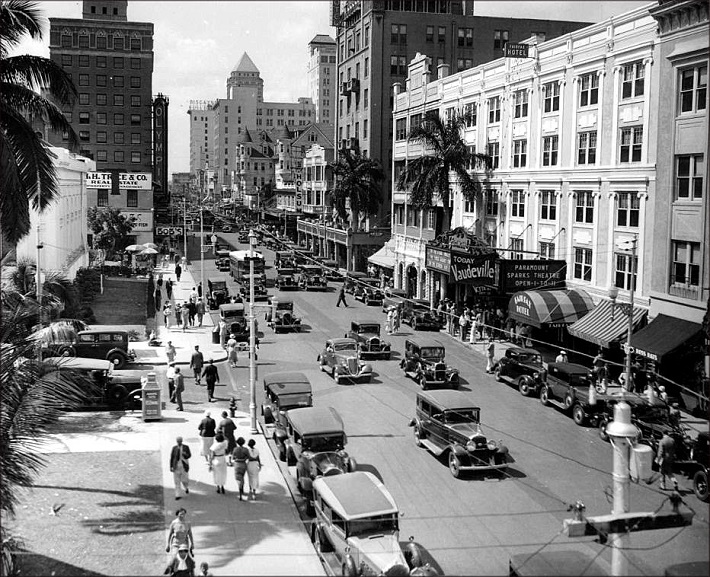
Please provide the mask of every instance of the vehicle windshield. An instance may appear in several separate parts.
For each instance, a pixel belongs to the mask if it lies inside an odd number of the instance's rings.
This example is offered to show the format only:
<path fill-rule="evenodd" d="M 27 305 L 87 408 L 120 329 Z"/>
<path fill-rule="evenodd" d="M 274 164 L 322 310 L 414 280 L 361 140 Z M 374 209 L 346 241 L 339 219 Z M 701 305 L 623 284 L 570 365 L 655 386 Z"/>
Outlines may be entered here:
<path fill-rule="evenodd" d="M 569 385 L 580 386 L 589 386 L 589 381 L 587 375 L 579 374 L 573 374 L 569 375 Z"/>
<path fill-rule="evenodd" d="M 445 355 L 445 351 L 444 347 L 423 347 L 420 351 L 421 358 L 428 359 L 443 359 Z"/>
<path fill-rule="evenodd" d="M 344 342 L 342 343 L 334 343 L 333 347 L 336 352 L 357 352 L 357 346 L 355 342 Z"/>
<path fill-rule="evenodd" d="M 397 514 L 386 514 L 363 519 L 355 519 L 347 522 L 347 536 L 367 536 L 380 533 L 386 534 L 398 531 L 398 519 Z"/>
<path fill-rule="evenodd" d="M 277 305 L 277 310 L 279 311 L 283 311 L 292 312 L 293 310 L 293 303 L 291 302 L 279 302 Z"/>
<path fill-rule="evenodd" d="M 378 325 L 360 325 L 357 330 L 358 334 L 372 333 L 380 335 L 380 326 Z"/>
<path fill-rule="evenodd" d="M 303 442 L 303 450 L 307 450 L 315 452 L 337 451 L 344 448 L 344 441 L 343 434 L 336 434 L 334 435 L 321 435 L 304 437 Z"/>
<path fill-rule="evenodd" d="M 293 275 L 295 271 L 295 269 L 291 268 L 280 268 L 277 275 L 282 276 Z"/>
<path fill-rule="evenodd" d="M 212 284 L 212 289 L 215 290 L 224 290 L 226 287 L 226 282 L 222 281 L 213 281 Z"/>
<path fill-rule="evenodd" d="M 457 409 L 455 410 L 449 410 L 445 411 L 444 416 L 445 422 L 449 424 L 464 423 L 468 423 L 473 422 L 478 423 L 479 419 L 479 409 Z"/>
<path fill-rule="evenodd" d="M 295 394 L 280 395 L 277 401 L 280 410 L 289 410 L 293 408 L 304 407 L 308 407 L 312 406 L 311 399 L 311 395 L 308 393 L 299 393 Z"/>
<path fill-rule="evenodd" d="M 517 358 L 519 362 L 523 363 L 540 364 L 542 363 L 541 355 L 535 354 L 519 354 Z"/>

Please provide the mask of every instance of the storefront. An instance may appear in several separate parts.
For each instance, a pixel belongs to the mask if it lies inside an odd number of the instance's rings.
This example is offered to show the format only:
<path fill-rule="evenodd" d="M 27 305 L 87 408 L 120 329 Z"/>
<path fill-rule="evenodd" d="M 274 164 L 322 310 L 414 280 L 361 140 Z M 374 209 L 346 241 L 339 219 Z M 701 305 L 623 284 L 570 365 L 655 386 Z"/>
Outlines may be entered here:
<path fill-rule="evenodd" d="M 568 327 L 568 332 L 573 336 L 606 349 L 618 349 L 621 342 L 625 342 L 628 332 L 629 316 L 618 308 L 614 308 L 609 300 L 599 302 L 590 313 Z M 645 324 L 647 313 L 646 309 L 634 306 L 632 323 L 634 331 Z"/>

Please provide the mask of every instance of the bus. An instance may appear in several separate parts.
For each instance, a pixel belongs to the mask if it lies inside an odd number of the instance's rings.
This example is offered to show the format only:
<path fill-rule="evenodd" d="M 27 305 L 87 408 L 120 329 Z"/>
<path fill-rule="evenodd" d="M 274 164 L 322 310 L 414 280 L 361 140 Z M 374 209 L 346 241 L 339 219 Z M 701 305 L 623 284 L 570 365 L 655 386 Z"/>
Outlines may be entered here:
<path fill-rule="evenodd" d="M 248 276 L 250 272 L 251 251 L 247 250 L 229 251 L 230 271 L 230 275 L 238 282 L 244 282 L 244 280 L 248 280 Z M 265 280 L 265 263 L 263 255 L 260 252 L 253 251 L 254 273 L 257 281 L 261 280 Z"/>

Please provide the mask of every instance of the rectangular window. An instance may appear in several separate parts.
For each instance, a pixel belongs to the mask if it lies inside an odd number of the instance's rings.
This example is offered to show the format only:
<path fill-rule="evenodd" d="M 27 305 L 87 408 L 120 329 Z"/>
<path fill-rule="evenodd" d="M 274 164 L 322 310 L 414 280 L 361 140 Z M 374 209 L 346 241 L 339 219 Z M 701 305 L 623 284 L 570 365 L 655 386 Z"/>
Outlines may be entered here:
<path fill-rule="evenodd" d="M 105 150 L 97 150 L 96 155 L 96 160 L 99 161 L 103 162 L 107 161 L 107 151 Z"/>
<path fill-rule="evenodd" d="M 500 96 L 496 96 L 488 99 L 489 116 L 488 120 L 489 124 L 500 122 L 501 117 L 500 104 Z"/>
<path fill-rule="evenodd" d="M 124 162 L 125 157 L 124 152 L 123 150 L 117 150 L 115 151 L 114 152 L 114 162 Z"/>
<path fill-rule="evenodd" d="M 673 258 L 671 282 L 672 285 L 699 286 L 700 272 L 700 244 L 691 242 L 681 241 L 672 241 Z"/>
<path fill-rule="evenodd" d="M 133 88 L 140 88 L 141 86 L 141 77 L 137 76 L 131 76 L 130 79 L 130 87 Z"/>
<path fill-rule="evenodd" d="M 540 242 L 539 245 L 539 254 L 542 259 L 555 259 L 555 247 L 554 243 Z"/>
<path fill-rule="evenodd" d="M 542 190 L 540 197 L 540 210 L 541 208 L 540 216 L 541 220 L 545 220 L 556 221 L 556 207 L 557 197 L 554 191 L 548 190 Z"/>
<path fill-rule="evenodd" d="M 597 135 L 596 131 L 581 133 L 578 136 L 578 165 L 595 164 L 596 158 Z"/>
<path fill-rule="evenodd" d="M 527 140 L 523 139 L 519 140 L 513 140 L 513 168 L 526 167 L 527 157 Z"/>
<path fill-rule="evenodd" d="M 132 163 L 136 164 L 141 162 L 141 155 L 140 151 L 132 151 L 131 154 L 131 163 Z"/>
<path fill-rule="evenodd" d="M 592 278 L 592 249 L 579 248 L 575 247 L 574 250 L 574 278 L 577 279 L 591 282 Z"/>
<path fill-rule="evenodd" d="M 489 190 L 491 189 L 485 191 L 485 196 L 486 216 L 498 216 L 499 210 L 498 192 L 495 190 Z"/>
<path fill-rule="evenodd" d="M 89 56 L 87 55 L 79 55 L 79 67 L 89 67 Z"/>
<path fill-rule="evenodd" d="M 131 144 L 141 144 L 141 134 L 139 133 L 131 133 Z"/>
<path fill-rule="evenodd" d="M 124 144 L 125 142 L 125 137 L 123 132 L 114 132 L 114 144 Z"/>
<path fill-rule="evenodd" d="M 98 74 L 100 75 L 96 75 L 96 86 L 99 87 L 106 87 L 107 85 L 107 76 L 103 74 Z"/>
<path fill-rule="evenodd" d="M 97 56 L 96 59 L 96 67 L 99 68 L 106 68 L 107 64 L 107 61 L 106 56 Z"/>
<path fill-rule="evenodd" d="M 464 105 L 465 124 L 467 128 L 471 128 L 476 126 L 477 120 L 477 103 L 469 103 Z"/>
<path fill-rule="evenodd" d="M 87 74 L 79 74 L 79 86 L 89 86 L 89 75 Z"/>
<path fill-rule="evenodd" d="M 446 27 L 442 26 L 438 26 L 437 37 L 438 43 L 443 43 L 445 42 L 446 32 Z"/>
<path fill-rule="evenodd" d="M 581 77 L 580 82 L 580 93 L 579 106 L 582 107 L 594 105 L 598 103 L 598 84 L 599 80 L 596 73 L 591 73 Z"/>
<path fill-rule="evenodd" d="M 707 91 L 707 65 L 701 65 L 681 71 L 679 83 L 679 113 L 693 113 L 706 109 Z"/>
<path fill-rule="evenodd" d="M 90 140 L 90 131 L 86 130 L 81 130 L 83 131 L 79 131 L 79 137 L 80 141 L 85 142 L 89 142 Z"/>
<path fill-rule="evenodd" d="M 80 34 L 78 38 L 78 44 L 79 48 L 89 48 L 89 36 L 86 34 Z"/>
<path fill-rule="evenodd" d="M 72 65 L 72 55 L 64 54 L 61 60 L 63 68 L 64 67 L 71 67 Z"/>
<path fill-rule="evenodd" d="M 124 123 L 124 114 L 120 113 L 115 113 L 114 116 L 114 125 L 123 125 Z"/>
<path fill-rule="evenodd" d="M 640 200 L 636 192 L 617 193 L 617 226 L 622 227 L 639 227 L 639 222 Z"/>
<path fill-rule="evenodd" d="M 515 92 L 514 101 L 514 118 L 524 118 L 528 116 L 528 92 L 525 88 L 524 90 L 519 90 Z"/>
<path fill-rule="evenodd" d="M 130 68 L 136 70 L 142 69 L 141 68 L 141 59 L 139 58 L 131 58 L 130 61 Z"/>
<path fill-rule="evenodd" d="M 134 208 L 138 206 L 138 190 L 127 189 L 127 198 L 126 203 L 127 207 Z"/>
<path fill-rule="evenodd" d="M 114 94 L 113 97 L 113 105 L 116 106 L 123 106 L 124 104 L 124 95 L 122 94 Z"/>
<path fill-rule="evenodd" d="M 513 259 L 524 259 L 524 254 L 523 252 L 524 248 L 524 244 L 523 239 L 517 238 L 511 238 L 510 243 L 510 247 L 512 252 L 510 254 Z"/>
<path fill-rule="evenodd" d="M 61 37 L 61 47 L 72 47 L 72 35 L 70 34 L 62 34 Z"/>
<path fill-rule="evenodd" d="M 107 132 L 105 131 L 97 131 L 96 136 L 96 142 L 99 143 L 106 143 L 107 141 Z"/>
<path fill-rule="evenodd" d="M 90 103 L 90 95 L 87 93 L 80 93 L 79 96 L 79 104 L 82 105 L 89 105 Z"/>
<path fill-rule="evenodd" d="M 100 207 L 107 207 L 108 205 L 108 189 L 100 189 L 98 190 L 97 199 L 97 206 Z"/>
<path fill-rule="evenodd" d="M 124 76 L 114 76 L 113 79 L 113 86 L 121 88 L 124 87 Z"/>
<path fill-rule="evenodd" d="M 395 138 L 396 141 L 406 140 L 407 136 L 407 124 L 406 119 L 397 119 L 396 123 Z"/>
<path fill-rule="evenodd" d="M 96 104 L 104 106 L 107 105 L 107 95 L 105 94 L 97 94 L 96 97 Z"/>
<path fill-rule="evenodd" d="M 394 55 L 390 56 L 390 74 L 393 75 L 397 75 L 398 73 L 398 56 Z"/>
<path fill-rule="evenodd" d="M 139 38 L 131 38 L 130 41 L 130 48 L 131 50 L 140 51 L 141 49 L 141 39 Z"/>
<path fill-rule="evenodd" d="M 90 122 L 90 116 L 89 112 L 80 112 L 79 115 L 79 123 L 82 124 L 89 124 Z"/>
<path fill-rule="evenodd" d="M 589 224 L 594 222 L 594 196 L 592 192 L 588 191 L 576 191 L 576 202 L 575 223 L 587 223 Z"/>
<path fill-rule="evenodd" d="M 524 191 L 520 190 L 513 190 L 511 194 L 511 216 L 516 217 L 523 218 L 525 215 L 525 195 Z"/>
<path fill-rule="evenodd" d="M 642 96 L 644 93 L 644 80 L 645 66 L 641 61 L 627 64 L 623 68 L 622 91 L 622 99 L 632 98 Z"/>
<path fill-rule="evenodd" d="M 367 139 L 368 137 L 368 120 L 366 119 L 364 119 L 363 124 L 363 139 Z"/>
<path fill-rule="evenodd" d="M 691 200 L 701 201 L 703 196 L 704 172 L 704 159 L 703 155 L 682 155 L 676 157 L 676 199 Z"/>
<path fill-rule="evenodd" d="M 123 69 L 124 67 L 124 58 L 122 57 L 113 57 L 113 67 L 117 69 Z"/>
<path fill-rule="evenodd" d="M 558 135 L 545 137 L 543 139 L 543 166 L 556 166 L 558 162 Z"/>
<path fill-rule="evenodd" d="M 107 41 L 106 36 L 97 36 L 96 41 L 96 45 L 97 49 L 106 49 L 107 47 Z"/>
<path fill-rule="evenodd" d="M 643 127 L 641 126 L 622 128 L 621 131 L 619 157 L 619 162 L 641 162 L 641 156 L 643 136 Z"/>
<path fill-rule="evenodd" d="M 363 69 L 364 78 L 368 78 L 369 72 L 369 57 L 366 57 L 364 63 L 364 71 Z"/>
<path fill-rule="evenodd" d="M 433 42 L 434 38 L 434 26 L 430 25 L 426 26 L 426 42 Z"/>
<path fill-rule="evenodd" d="M 545 113 L 557 111 L 559 110 L 560 99 L 559 95 L 560 89 L 559 83 L 555 81 L 545 84 L 543 88 L 544 98 L 544 111 Z"/>
<path fill-rule="evenodd" d="M 488 154 L 491 158 L 491 169 L 495 170 L 495 169 L 499 168 L 500 156 L 500 142 L 489 142 L 487 146 L 488 150 Z"/>
<path fill-rule="evenodd" d="M 625 290 L 632 290 L 632 281 L 633 283 L 633 290 L 635 290 L 636 286 L 638 266 L 638 258 L 634 259 L 632 272 L 632 262 L 631 255 L 619 253 L 615 253 L 615 286 Z"/>
<path fill-rule="evenodd" d="M 115 51 L 116 50 L 123 50 L 124 48 L 124 38 L 121 36 L 114 36 L 114 40 L 113 42 Z"/>
<path fill-rule="evenodd" d="M 130 105 L 133 107 L 140 107 L 141 105 L 141 97 L 138 95 L 132 95 Z"/>
<path fill-rule="evenodd" d="M 107 113 L 103 112 L 97 112 L 96 115 L 96 121 L 97 125 L 106 125 L 107 123 Z"/>
<path fill-rule="evenodd" d="M 509 30 L 494 30 L 494 50 L 502 50 L 508 41 L 509 37 Z"/>
<path fill-rule="evenodd" d="M 140 126 L 141 124 L 141 118 L 140 114 L 131 114 L 130 117 L 130 122 L 131 126 Z"/>

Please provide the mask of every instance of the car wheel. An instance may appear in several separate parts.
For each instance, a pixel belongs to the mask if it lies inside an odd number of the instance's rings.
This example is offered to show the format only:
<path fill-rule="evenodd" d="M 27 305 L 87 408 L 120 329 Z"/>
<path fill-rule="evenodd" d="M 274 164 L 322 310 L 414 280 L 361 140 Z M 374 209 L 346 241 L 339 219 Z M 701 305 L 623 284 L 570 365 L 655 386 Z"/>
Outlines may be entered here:
<path fill-rule="evenodd" d="M 115 385 L 109 390 L 108 397 L 108 402 L 114 405 L 119 403 L 124 400 L 128 392 L 125 386 L 121 385 Z"/>
<path fill-rule="evenodd" d="M 425 375 L 421 374 L 419 378 L 419 383 L 423 391 L 424 390 L 428 390 L 428 383 L 426 378 Z"/>
<path fill-rule="evenodd" d="M 73 346 L 65 346 L 60 348 L 58 352 L 60 356 L 74 357 L 76 356 L 76 352 Z"/>
<path fill-rule="evenodd" d="M 586 418 L 584 410 L 582 406 L 578 403 L 573 406 L 572 411 L 572 416 L 573 420 L 578 426 L 582 426 L 585 424 Z"/>
<path fill-rule="evenodd" d="M 421 440 L 421 431 L 418 425 L 414 425 L 414 440 L 415 444 L 418 448 L 423 446 Z"/>
<path fill-rule="evenodd" d="M 530 385 L 529 379 L 525 376 L 521 376 L 518 381 L 518 386 L 519 390 L 522 395 L 527 397 L 531 394 Z"/>
<path fill-rule="evenodd" d="M 416 318 L 412 318 L 411 323 L 411 328 L 414 330 L 418 329 L 417 328 L 417 320 Z"/>
<path fill-rule="evenodd" d="M 494 372 L 494 376 L 496 381 L 499 382 L 503 382 L 503 380 L 500 367 L 497 367 Z"/>
<path fill-rule="evenodd" d="M 695 494 L 700 501 L 707 502 L 708 500 L 708 484 L 707 471 L 702 469 L 697 471 L 693 477 L 693 487 Z"/>
<path fill-rule="evenodd" d="M 606 442 L 609 442 L 609 436 L 607 432 L 607 428 L 609 421 L 606 419 L 604 419 L 600 422 L 599 427 L 599 435 L 602 440 Z"/>
<path fill-rule="evenodd" d="M 449 452 L 448 461 L 449 469 L 451 473 L 454 478 L 459 478 L 461 474 L 460 465 L 460 460 L 453 452 Z"/>
<path fill-rule="evenodd" d="M 126 362 L 126 357 L 120 353 L 116 352 L 112 352 L 107 356 L 107 360 L 113 364 L 115 369 L 121 369 L 125 366 Z"/>
<path fill-rule="evenodd" d="M 314 546 L 317 552 L 322 553 L 327 553 L 332 551 L 332 547 L 329 541 L 324 537 L 322 529 L 316 526 L 314 533 Z"/>
<path fill-rule="evenodd" d="M 279 454 L 279 459 L 282 463 L 286 461 L 286 451 L 285 446 L 277 441 L 276 441 L 278 446 Z"/>
<path fill-rule="evenodd" d="M 540 401 L 543 405 L 544 406 L 549 406 L 550 402 L 549 395 L 549 391 L 547 386 L 543 386 L 540 391 Z"/>
<path fill-rule="evenodd" d="M 563 402 L 565 410 L 570 410 L 575 402 L 570 394 L 566 395 Z"/>

